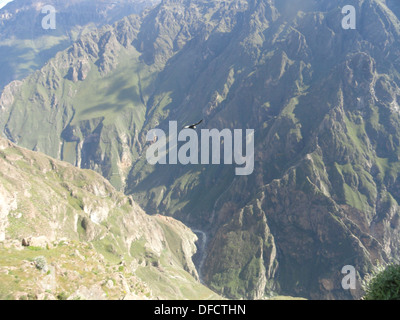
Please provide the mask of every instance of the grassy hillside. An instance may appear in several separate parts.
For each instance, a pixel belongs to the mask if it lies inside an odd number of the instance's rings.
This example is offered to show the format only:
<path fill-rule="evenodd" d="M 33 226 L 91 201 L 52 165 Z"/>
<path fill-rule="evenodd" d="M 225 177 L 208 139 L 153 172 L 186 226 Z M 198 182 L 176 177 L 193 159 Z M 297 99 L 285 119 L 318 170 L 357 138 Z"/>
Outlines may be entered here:
<path fill-rule="evenodd" d="M 105 1 L 79 0 L 66 2 L 51 0 L 44 4 L 37 0 L 16 0 L 0 10 L 0 93 L 9 82 L 16 80 L 21 80 L 44 66 L 46 62 L 58 52 L 66 49 L 82 36 L 98 27 L 114 22 L 130 14 L 140 14 L 145 8 L 153 5 L 158 1 L 126 0 L 113 2 Z M 42 19 L 47 15 L 40 12 L 45 5 L 52 5 L 56 10 L 56 29 L 42 29 Z"/>
<path fill-rule="evenodd" d="M 181 223 L 173 219 L 159 216 L 147 216 L 132 199 L 118 192 L 102 177 L 90 170 L 82 170 L 39 153 L 19 148 L 1 137 L 0 142 L 0 291 L 0 299 L 200 299 L 220 298 L 197 281 L 197 272 L 191 259 L 196 250 L 196 235 Z"/>
<path fill-rule="evenodd" d="M 166 0 L 140 17 L 131 16 L 86 35 L 66 50 L 59 53 L 39 71 L 21 82 L 15 82 L 6 87 L 0 100 L 0 127 L 3 134 L 15 143 L 69 162 L 79 167 L 94 170 L 110 181 L 114 187 L 133 197 L 148 213 L 172 216 L 204 232 L 208 237 L 202 273 L 208 286 L 228 297 L 257 299 L 274 294 L 320 299 L 352 299 L 362 296 L 361 289 L 346 291 L 341 288 L 341 267 L 350 264 L 356 268 L 359 283 L 377 262 L 386 263 L 399 258 L 399 157 L 400 151 L 399 98 L 399 10 L 393 1 L 354 0 L 358 22 L 356 30 L 344 30 L 341 25 L 343 16 L 341 9 L 348 2 L 286 0 L 272 1 L 196 1 Z M 255 170 L 251 176 L 235 176 L 234 165 L 150 166 L 144 157 L 149 144 L 144 140 L 149 129 L 157 128 L 168 130 L 168 121 L 177 121 L 181 127 L 202 119 L 201 129 L 255 129 Z"/>

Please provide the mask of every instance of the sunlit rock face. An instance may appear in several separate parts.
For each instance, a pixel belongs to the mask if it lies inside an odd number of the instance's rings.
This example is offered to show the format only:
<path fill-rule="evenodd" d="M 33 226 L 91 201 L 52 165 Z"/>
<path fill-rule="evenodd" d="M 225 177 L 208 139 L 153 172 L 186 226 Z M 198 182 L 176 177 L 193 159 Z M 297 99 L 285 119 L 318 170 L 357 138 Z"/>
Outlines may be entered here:
<path fill-rule="evenodd" d="M 202 260 L 202 279 L 209 287 L 230 298 L 260 298 L 273 293 L 319 299 L 352 299 L 361 297 L 361 280 L 378 264 L 399 258 L 399 152 L 400 134 L 398 101 L 399 93 L 399 8 L 395 1 L 237 1 L 165 1 L 140 16 L 131 16 L 85 35 L 66 50 L 60 52 L 39 71 L 22 81 L 7 86 L 0 101 L 0 128 L 4 135 L 21 146 L 42 152 L 80 167 L 97 171 L 118 189 L 132 196 L 148 213 L 172 216 L 205 233 L 207 241 Z M 255 163 L 252 175 L 240 177 L 235 175 L 235 165 L 150 165 L 144 157 L 149 146 L 146 135 L 153 128 L 167 129 L 170 121 L 176 121 L 182 127 L 203 119 L 199 129 L 255 129 Z M 341 269 L 348 264 L 357 270 L 356 290 L 343 290 Z M 355 8 L 355 28 L 343 28 L 343 18 L 352 19 L 341 11 L 347 4 Z M 96 224 L 108 215 L 93 208 L 91 223 Z"/>

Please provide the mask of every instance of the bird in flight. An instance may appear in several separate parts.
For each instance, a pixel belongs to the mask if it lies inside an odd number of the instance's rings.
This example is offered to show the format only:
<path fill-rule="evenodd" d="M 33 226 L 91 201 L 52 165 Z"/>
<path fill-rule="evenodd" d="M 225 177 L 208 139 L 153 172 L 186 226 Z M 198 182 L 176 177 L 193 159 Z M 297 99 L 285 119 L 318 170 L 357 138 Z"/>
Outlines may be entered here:
<path fill-rule="evenodd" d="M 183 129 L 196 129 L 197 125 L 198 125 L 204 120 L 200 120 L 200 121 L 194 124 L 183 127 Z"/>

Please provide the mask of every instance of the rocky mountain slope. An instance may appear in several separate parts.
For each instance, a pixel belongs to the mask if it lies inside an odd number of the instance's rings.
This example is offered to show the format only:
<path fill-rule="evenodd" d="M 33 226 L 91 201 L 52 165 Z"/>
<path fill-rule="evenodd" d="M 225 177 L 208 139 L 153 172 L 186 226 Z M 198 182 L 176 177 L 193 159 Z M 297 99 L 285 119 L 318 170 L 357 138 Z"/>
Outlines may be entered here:
<path fill-rule="evenodd" d="M 139 14 L 146 8 L 155 5 L 159 0 L 120 0 L 116 1 L 100 0 L 79 0 L 67 1 L 51 0 L 44 2 L 37 0 L 15 0 L 0 10 L 0 93 L 5 85 L 14 80 L 21 80 L 42 66 L 59 51 L 67 48 L 82 35 L 96 28 L 116 21 L 130 14 Z M 42 25 L 43 20 L 48 24 L 47 16 L 49 11 L 42 12 L 48 6 L 52 6 L 56 11 L 54 29 L 44 29 Z"/>
<path fill-rule="evenodd" d="M 196 235 L 181 223 L 171 218 L 160 216 L 149 216 L 129 197 L 118 192 L 102 177 L 91 171 L 79 169 L 41 154 L 17 147 L 5 139 L 0 139 L 0 299 L 211 299 L 219 297 L 198 282 L 198 275 L 191 258 L 196 250 Z"/>
<path fill-rule="evenodd" d="M 59 53 L 34 75 L 6 87 L 0 99 L 0 126 L 4 135 L 17 144 L 101 173 L 117 188 L 132 196 L 149 213 L 171 215 L 208 234 L 207 251 L 202 260 L 204 281 L 213 289 L 229 297 L 260 298 L 273 292 L 319 299 L 352 299 L 361 296 L 360 282 L 375 265 L 399 258 L 399 106 L 399 63 L 400 11 L 396 1 L 372 0 L 332 1 L 256 0 L 208 1 L 166 0 L 142 16 L 131 16 L 83 36 L 67 50 Z M 204 118 L 202 128 L 255 129 L 255 170 L 251 176 L 235 176 L 234 166 L 214 165 L 148 165 L 145 156 L 147 146 L 145 139 L 147 131 L 158 126 L 168 132 L 168 121 L 175 120 L 182 126 Z M 352 265 L 357 269 L 358 289 L 347 291 L 341 287 L 343 265 Z M 352 5 L 356 8 L 357 22 L 355 31 L 342 29 L 342 7 Z"/>

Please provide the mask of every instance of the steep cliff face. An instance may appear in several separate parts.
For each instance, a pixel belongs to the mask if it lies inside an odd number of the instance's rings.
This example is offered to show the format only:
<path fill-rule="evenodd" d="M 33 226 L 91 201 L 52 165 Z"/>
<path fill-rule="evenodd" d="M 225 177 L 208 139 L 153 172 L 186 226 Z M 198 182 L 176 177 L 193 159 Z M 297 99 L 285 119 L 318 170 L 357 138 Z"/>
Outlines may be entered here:
<path fill-rule="evenodd" d="M 398 260 L 398 203 L 396 197 L 398 150 L 398 113 L 397 105 L 398 79 L 392 72 L 398 68 L 393 53 L 397 51 L 397 43 L 390 37 L 397 37 L 395 18 L 381 3 L 365 2 L 357 7 L 359 29 L 345 33 L 340 28 L 340 16 L 331 11 L 321 16 L 311 12 L 298 16 L 293 23 L 296 29 L 290 31 L 282 42 L 268 60 L 267 65 L 249 79 L 250 87 L 263 83 L 263 90 L 254 91 L 253 100 L 264 102 L 269 118 L 258 114 L 258 119 L 267 119 L 259 136 L 255 175 L 247 179 L 236 178 L 218 202 L 217 216 L 224 215 L 215 229 L 216 239 L 224 237 L 227 229 L 237 230 L 237 224 L 245 213 L 249 216 L 258 215 L 267 220 L 276 248 L 277 271 L 274 284 L 285 292 L 315 298 L 342 298 L 359 297 L 361 291 L 347 292 L 341 288 L 341 267 L 348 264 L 355 266 L 360 280 L 376 261 Z M 209 281 L 217 286 L 231 279 L 232 283 L 223 289 L 229 293 L 241 287 L 235 280 L 242 277 L 232 275 L 232 269 L 222 267 L 225 263 L 219 259 L 217 265 L 215 252 L 222 241 L 211 244 L 207 260 Z M 317 24 L 319 34 L 325 34 L 318 41 L 310 30 L 312 21 Z M 371 37 L 372 29 L 382 28 L 379 36 Z M 225 211 L 231 207 L 232 218 L 227 218 Z M 282 95 L 288 97 L 277 110 Z M 385 41 L 381 34 L 389 35 L 388 30 L 393 31 Z M 268 255 L 263 266 L 271 264 Z M 265 239 L 264 234 L 258 233 L 258 239 Z M 246 231 L 254 235 L 251 228 L 247 226 Z M 261 127 L 255 122 L 251 122 L 254 127 Z M 221 265 L 217 270 L 211 266 Z M 236 272 L 244 270 L 241 265 Z M 238 194 L 244 197 L 237 201 Z"/>
<path fill-rule="evenodd" d="M 47 294 L 48 298 L 95 298 L 153 298 L 212 298 L 218 296 L 199 284 L 197 272 L 191 260 L 196 250 L 196 235 L 181 223 L 171 218 L 159 216 L 148 216 L 131 198 L 116 191 L 107 180 L 93 172 L 79 169 L 41 154 L 17 147 L 1 137 L 0 144 L 0 242 L 1 299 L 26 297 L 43 299 Z M 15 283 L 14 278 L 23 277 Z M 167 291 L 163 286 L 172 286 Z M 37 278 L 36 284 L 31 284 Z"/>
<path fill-rule="evenodd" d="M 66 51 L 61 52 L 42 69 L 22 82 L 10 84 L 3 93 L 0 103 L 0 127 L 10 140 L 28 148 L 41 151 L 81 167 L 97 170 L 117 188 L 132 196 L 148 213 L 172 215 L 207 233 L 207 248 L 201 271 L 208 286 L 230 297 L 260 298 L 273 292 L 316 298 L 334 299 L 361 297 L 360 281 L 376 264 L 399 258 L 399 194 L 398 190 L 399 146 L 399 22 L 397 5 L 392 1 L 278 1 L 165 1 L 140 17 L 132 16 L 84 36 Z M 255 129 L 255 169 L 251 176 L 235 176 L 234 166 L 212 165 L 167 165 L 150 166 L 145 159 L 147 130 L 157 127 L 168 131 L 168 122 L 173 120 L 183 125 L 203 119 L 202 128 Z M 346 291 L 341 286 L 341 268 L 352 264 L 358 272 L 358 290 Z M 357 22 L 355 31 L 342 29 L 342 8 L 349 4 L 355 6 Z"/>
<path fill-rule="evenodd" d="M 66 49 L 82 35 L 94 29 L 117 21 L 130 14 L 140 14 L 143 10 L 156 4 L 159 0 L 135 0 L 105 1 L 83 0 L 65 1 L 51 0 L 44 2 L 37 0 L 15 0 L 0 10 L 0 93 L 9 82 L 16 80 L 21 80 L 40 68 L 59 51 Z M 50 24 L 49 8 L 55 8 L 54 21 L 51 29 L 46 26 Z"/>
<path fill-rule="evenodd" d="M 60 53 L 41 70 L 25 80 L 22 91 L 29 87 L 27 95 L 32 96 L 35 106 L 28 111 L 18 106 L 15 110 L 13 106 L 23 104 L 24 97 L 17 98 L 11 94 L 12 88 L 19 86 L 17 81 L 4 90 L 1 100 L 2 115 L 1 120 L 4 126 L 4 134 L 14 141 L 33 150 L 42 151 L 54 157 L 68 161 L 80 167 L 95 169 L 109 179 L 119 188 L 123 187 L 125 177 L 136 152 L 131 150 L 133 146 L 140 150 L 135 135 L 141 128 L 144 118 L 145 109 L 140 100 L 139 90 L 129 91 L 130 86 L 138 85 L 140 78 L 131 76 L 139 66 L 130 66 L 128 57 L 137 55 L 133 47 L 125 48 L 137 32 L 138 18 L 134 16 L 119 23 L 114 28 L 107 27 L 103 30 L 84 37 L 66 51 Z M 33 132 L 48 132 L 38 140 L 36 135 L 32 138 L 16 133 L 27 129 L 29 126 Z M 43 112 L 48 113 L 49 118 L 40 124 Z M 103 99 L 99 92 L 106 95 L 108 99 Z M 119 141 L 118 145 L 113 145 L 110 141 Z"/>

